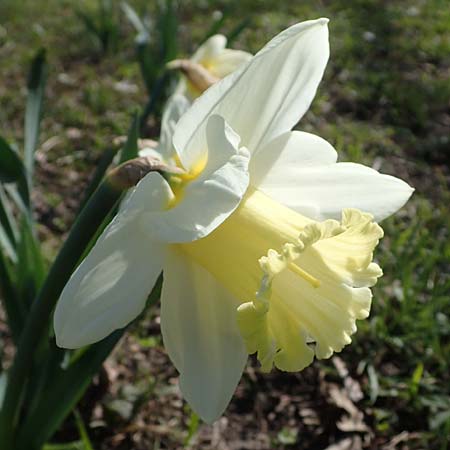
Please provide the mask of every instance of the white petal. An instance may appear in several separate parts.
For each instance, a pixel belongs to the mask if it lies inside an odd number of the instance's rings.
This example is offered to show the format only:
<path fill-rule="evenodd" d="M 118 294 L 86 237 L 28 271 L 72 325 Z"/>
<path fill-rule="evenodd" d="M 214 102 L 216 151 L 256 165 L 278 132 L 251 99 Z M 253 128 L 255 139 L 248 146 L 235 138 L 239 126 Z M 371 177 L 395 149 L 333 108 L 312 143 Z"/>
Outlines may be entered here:
<path fill-rule="evenodd" d="M 121 211 L 104 231 L 90 252 L 73 274 L 64 289 L 55 310 L 54 325 L 57 343 L 60 347 L 77 348 L 98 341 L 117 329 L 125 326 L 141 312 L 162 268 L 164 246 L 149 240 L 147 236 L 141 232 L 136 219 L 143 210 L 160 209 L 166 204 L 167 198 L 161 180 L 166 183 L 158 173 L 152 173 L 145 177 L 138 185 L 127 200 Z"/>
<path fill-rule="evenodd" d="M 222 78 L 231 73 L 247 62 L 252 58 L 252 54 L 244 51 L 229 49 L 225 49 L 212 60 L 210 65 L 208 68 L 211 73 L 218 78 Z"/>
<path fill-rule="evenodd" d="M 195 161 L 205 145 L 204 127 L 208 116 L 215 113 L 220 114 L 241 137 L 243 145 L 252 152 L 260 145 L 289 130 L 296 124 L 307 110 L 313 98 L 324 71 L 329 54 L 327 19 L 299 23 L 282 32 L 271 41 L 243 67 L 210 88 L 197 100 L 179 122 L 174 135 L 174 145 L 178 153 L 182 148 L 183 154 L 179 156 L 187 168 Z"/>
<path fill-rule="evenodd" d="M 238 147 L 239 143 L 239 138 L 220 116 L 212 116 L 208 122 L 207 130 L 207 139 L 209 151 L 207 165 L 199 178 L 188 184 L 179 203 L 173 208 L 163 212 L 145 213 L 140 222 L 144 230 L 160 241 L 173 243 L 188 242 L 205 237 L 224 221 L 238 206 L 247 189 L 249 180 L 248 169 L 249 154 L 246 150 Z"/>
<path fill-rule="evenodd" d="M 271 197 L 298 212 L 316 220 L 339 219 L 343 208 L 355 208 L 373 214 L 377 222 L 394 213 L 404 205 L 414 190 L 406 183 L 395 177 L 381 174 L 370 168 L 359 164 L 349 163 L 336 163 L 336 153 L 330 144 L 318 137 L 307 133 L 292 132 L 275 139 L 256 154 L 250 167 L 252 185 Z"/>
<path fill-rule="evenodd" d="M 205 421 L 211 423 L 221 415 L 227 406 L 239 381 L 247 359 L 247 353 L 237 326 L 236 315 L 237 302 L 210 274 L 179 251 L 174 248 L 168 252 L 164 270 L 164 281 L 161 300 L 161 325 L 164 343 L 170 357 L 180 374 L 180 387 L 183 395 L 196 413 Z"/>
<path fill-rule="evenodd" d="M 162 269 L 163 251 L 161 244 L 152 243 L 140 232 L 135 222 L 128 222 L 122 227 L 117 219 L 107 229 L 91 251 L 74 273 L 62 293 L 55 311 L 54 323 L 57 345 L 66 348 L 78 348 L 99 341 L 115 330 L 124 327 L 130 322 L 143 310 L 146 301 Z"/>
<path fill-rule="evenodd" d="M 224 50 L 226 46 L 227 40 L 225 36 L 220 34 L 216 34 L 207 39 L 197 50 L 194 54 L 191 59 L 192 61 L 201 63 L 206 60 L 214 58 Z"/>
<path fill-rule="evenodd" d="M 284 179 L 291 180 L 294 185 L 298 180 L 298 171 L 303 168 L 307 167 L 328 165 L 333 164 L 337 161 L 337 153 L 330 143 L 322 138 L 313 134 L 299 131 L 289 131 L 279 136 L 270 142 L 253 154 L 249 168 L 251 180 L 251 185 L 257 188 L 263 183 L 267 185 L 276 184 L 277 180 Z"/>
<path fill-rule="evenodd" d="M 126 196 L 120 206 L 120 210 L 119 214 L 122 222 L 126 217 L 129 221 L 131 215 L 136 216 L 143 212 L 161 211 L 165 209 L 173 197 L 172 191 L 166 180 L 157 172 L 150 172 L 133 188 L 128 191 Z"/>
<path fill-rule="evenodd" d="M 170 97 L 167 102 L 162 117 L 160 139 L 158 147 L 158 151 L 166 162 L 169 162 L 175 153 L 172 142 L 175 127 L 182 115 L 189 109 L 191 102 L 184 95 L 176 93 Z"/>

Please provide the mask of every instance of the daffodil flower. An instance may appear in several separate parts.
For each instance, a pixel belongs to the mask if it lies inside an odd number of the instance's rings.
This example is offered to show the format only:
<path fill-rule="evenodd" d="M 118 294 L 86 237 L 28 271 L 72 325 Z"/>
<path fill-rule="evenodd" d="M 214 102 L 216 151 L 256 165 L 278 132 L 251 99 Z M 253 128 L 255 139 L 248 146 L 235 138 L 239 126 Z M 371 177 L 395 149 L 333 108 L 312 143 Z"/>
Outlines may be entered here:
<path fill-rule="evenodd" d="M 166 350 L 180 374 L 180 389 L 194 410 L 207 422 L 213 422 L 224 411 L 242 374 L 249 353 L 256 353 L 263 369 L 301 370 L 315 358 L 327 358 L 345 346 L 356 329 L 355 321 L 368 317 L 371 301 L 371 287 L 383 272 L 372 260 L 372 253 L 383 233 L 373 219 L 380 220 L 399 210 L 413 190 L 403 181 L 358 164 L 336 162 L 337 156 L 332 146 L 320 137 L 300 131 L 290 131 L 308 109 L 321 79 L 329 56 L 327 19 L 297 23 L 275 37 L 247 64 L 206 91 L 180 120 L 176 126 L 172 144 L 160 158 L 177 162 L 179 171 L 165 177 L 155 172 L 149 174 L 138 183 L 122 208 L 68 282 L 57 306 L 54 320 L 57 342 L 61 347 L 76 348 L 100 340 L 114 330 L 125 326 L 141 312 L 161 270 L 164 274 L 161 302 L 161 327 Z"/>
<path fill-rule="evenodd" d="M 207 39 L 197 50 L 190 59 L 180 59 L 172 61 L 168 64 L 168 68 L 181 70 L 184 74 L 175 91 L 175 94 L 186 96 L 191 102 L 200 95 L 213 84 L 231 73 L 250 60 L 252 56 L 250 53 L 244 51 L 226 48 L 227 42 L 227 38 L 223 35 L 217 34 Z"/>

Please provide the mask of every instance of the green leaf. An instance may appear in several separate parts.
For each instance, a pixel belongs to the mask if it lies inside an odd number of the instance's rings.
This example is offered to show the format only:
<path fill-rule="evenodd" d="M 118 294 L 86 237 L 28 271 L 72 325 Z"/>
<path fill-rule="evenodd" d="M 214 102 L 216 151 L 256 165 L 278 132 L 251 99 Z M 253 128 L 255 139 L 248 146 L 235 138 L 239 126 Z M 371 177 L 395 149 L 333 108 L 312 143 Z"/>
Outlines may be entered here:
<path fill-rule="evenodd" d="M 95 344 L 77 351 L 67 367 L 59 367 L 56 371 L 49 375 L 49 382 L 41 397 L 41 401 L 35 409 L 29 411 L 19 434 L 18 447 L 23 449 L 38 447 L 49 440 L 78 402 L 89 385 L 93 377 L 100 369 L 103 363 L 123 335 L 125 328 L 116 331 L 101 341 Z M 161 274 L 147 301 L 146 309 L 158 301 L 160 297 L 162 282 Z"/>
<path fill-rule="evenodd" d="M 16 247 L 18 236 L 18 227 L 17 222 L 13 214 L 12 208 L 10 202 L 2 185 L 0 185 L 0 223 L 14 248 Z"/>
<path fill-rule="evenodd" d="M 18 439 L 18 448 L 37 448 L 49 439 L 58 428 L 77 403 L 89 385 L 93 377 L 100 369 L 104 361 L 122 336 L 124 330 L 118 330 L 100 342 L 90 347 L 72 364 L 66 369 L 59 368 L 51 377 L 52 382 L 41 396 L 42 401 L 35 410 L 30 412 L 21 428 Z"/>
<path fill-rule="evenodd" d="M 150 95 L 153 89 L 153 86 L 159 69 L 159 65 L 156 61 L 149 43 L 145 40 L 136 40 L 136 57 L 138 61 L 141 74 L 148 93 Z"/>
<path fill-rule="evenodd" d="M 28 309 L 33 301 L 45 278 L 46 272 L 46 266 L 38 243 L 34 235 L 31 223 L 27 217 L 23 217 L 21 222 L 20 233 L 20 237 L 17 252 L 18 257 L 17 270 L 18 276 L 17 285 L 21 303 Z"/>
<path fill-rule="evenodd" d="M 34 164 L 34 153 L 38 144 L 40 119 L 41 117 L 42 103 L 45 87 L 47 70 L 46 61 L 46 53 L 44 49 L 40 49 L 33 58 L 28 79 L 28 92 L 25 117 L 24 155 L 24 159 L 29 189 L 31 186 Z"/>
<path fill-rule="evenodd" d="M 21 189 L 14 184 L 8 184 L 4 186 L 4 188 L 10 198 L 21 213 L 25 215 L 29 215 L 28 207 L 26 203 L 28 200 L 28 194 L 27 185 L 25 181 L 24 185 L 25 187 L 25 193 L 22 192 Z"/>
<path fill-rule="evenodd" d="M 95 171 L 88 186 L 85 191 L 84 198 L 81 203 L 79 209 L 81 211 L 91 196 L 95 191 L 100 184 L 108 168 L 112 162 L 117 152 L 115 149 L 107 148 L 103 153 L 98 163 L 97 163 Z"/>
<path fill-rule="evenodd" d="M 48 335 L 49 326 L 53 309 L 66 283 L 77 264 L 85 248 L 89 243 L 101 223 L 120 198 L 122 190 L 106 179 L 99 187 L 79 215 L 53 264 L 47 277 L 28 315 L 26 325 L 22 332 L 20 341 L 12 364 L 9 370 L 8 381 L 2 409 L 0 413 L 0 442 L 4 443 L 5 450 L 12 450 L 11 443 L 16 433 L 15 423 L 20 414 L 24 396 L 24 392 L 35 359 L 29 357 L 36 352 L 36 343 L 41 343 Z"/>
<path fill-rule="evenodd" d="M 140 118 L 140 131 L 144 130 L 148 118 L 156 109 L 160 102 L 162 95 L 166 89 L 169 84 L 169 82 L 173 76 L 169 71 L 165 71 L 156 81 L 153 88 L 150 93 L 150 97 L 148 101 Z"/>
<path fill-rule="evenodd" d="M 24 173 L 24 167 L 20 157 L 16 151 L 0 136 L 0 181 L 4 183 L 16 182 L 20 180 Z"/>
<path fill-rule="evenodd" d="M 15 287 L 15 282 L 11 266 L 6 259 L 0 250 L 0 291 L 2 303 L 6 314 L 7 322 L 15 343 L 17 343 L 25 321 L 26 311 L 24 307 L 20 304 Z"/>
<path fill-rule="evenodd" d="M 138 147 L 139 129 L 139 113 L 135 112 L 128 134 L 127 140 L 124 146 L 121 151 L 120 164 L 128 160 L 138 157 L 138 153 L 139 151 Z"/>
<path fill-rule="evenodd" d="M 3 225 L 0 220 L 0 252 L 4 252 L 9 258 L 12 262 L 17 262 L 17 256 L 14 243 L 10 241 L 12 240 L 11 239 L 8 235 Z M 0 216 L 1 214 L 1 205 L 0 207 Z"/>
<path fill-rule="evenodd" d="M 158 20 L 158 27 L 160 36 L 161 50 L 160 54 L 162 63 L 166 63 L 176 58 L 177 54 L 177 32 L 178 26 L 177 13 L 178 5 L 175 0 L 166 0 L 161 3 Z"/>

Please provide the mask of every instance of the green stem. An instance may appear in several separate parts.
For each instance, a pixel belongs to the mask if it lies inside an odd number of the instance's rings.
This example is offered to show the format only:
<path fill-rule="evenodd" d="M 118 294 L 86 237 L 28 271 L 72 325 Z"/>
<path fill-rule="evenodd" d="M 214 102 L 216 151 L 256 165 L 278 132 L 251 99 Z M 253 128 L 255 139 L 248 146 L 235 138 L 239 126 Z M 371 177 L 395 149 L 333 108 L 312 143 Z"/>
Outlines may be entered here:
<path fill-rule="evenodd" d="M 2 450 L 13 450 L 14 431 L 19 418 L 22 395 L 33 360 L 32 356 L 37 342 L 39 342 L 48 328 L 52 311 L 65 285 L 77 264 L 84 250 L 107 214 L 120 198 L 122 190 L 106 180 L 99 187 L 92 196 L 75 222 L 69 235 L 51 268 L 49 273 L 31 309 L 20 340 L 15 358 L 8 375 L 8 382 L 0 415 L 0 441 L 2 445 Z"/>

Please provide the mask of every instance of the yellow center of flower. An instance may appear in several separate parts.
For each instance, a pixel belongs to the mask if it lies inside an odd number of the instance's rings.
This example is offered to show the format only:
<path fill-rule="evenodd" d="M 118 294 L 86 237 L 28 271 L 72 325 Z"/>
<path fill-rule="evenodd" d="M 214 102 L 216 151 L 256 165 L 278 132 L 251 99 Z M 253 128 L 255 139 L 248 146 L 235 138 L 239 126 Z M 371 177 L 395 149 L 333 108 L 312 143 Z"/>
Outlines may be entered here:
<path fill-rule="evenodd" d="M 184 252 L 209 271 L 228 289 L 239 299 L 243 301 L 253 298 L 261 283 L 262 273 L 259 260 L 271 248 L 276 249 L 280 248 L 287 242 L 295 242 L 302 229 L 312 221 L 276 202 L 257 190 L 252 190 L 246 196 L 236 211 L 220 226 L 208 236 L 197 241 L 181 245 Z M 289 269 L 305 279 L 315 287 L 321 283 L 303 269 L 292 263 Z"/>
<path fill-rule="evenodd" d="M 313 221 L 278 203 L 257 190 L 250 189 L 238 209 L 220 226 L 208 236 L 196 242 L 175 245 L 214 276 L 222 286 L 233 294 L 240 303 L 237 312 L 237 321 L 249 353 L 257 352 L 263 370 L 270 370 L 274 365 L 283 370 L 298 371 L 310 364 L 314 357 L 326 359 L 352 341 L 350 337 L 356 330 L 355 320 L 367 318 L 372 298 L 370 288 L 382 273 L 378 265 L 372 262 L 372 253 L 383 233 L 381 228 L 372 221 L 372 216 L 353 209 L 344 210 L 341 222 L 332 219 L 321 223 Z"/>
<path fill-rule="evenodd" d="M 166 178 L 173 192 L 174 196 L 167 206 L 167 209 L 171 209 L 177 205 L 182 199 L 184 195 L 184 190 L 187 185 L 194 180 L 200 176 L 204 169 L 206 165 L 207 161 L 207 157 L 204 157 L 188 171 L 184 171 L 177 173 L 172 174 L 168 173 L 166 174 Z M 182 164 L 177 155 L 175 161 L 178 168 L 182 169 Z"/>

